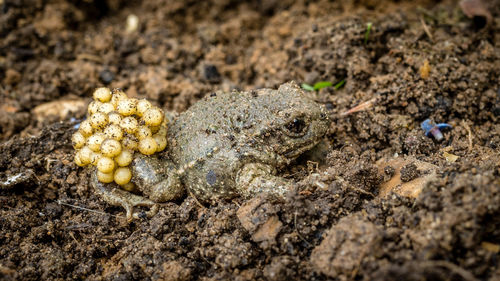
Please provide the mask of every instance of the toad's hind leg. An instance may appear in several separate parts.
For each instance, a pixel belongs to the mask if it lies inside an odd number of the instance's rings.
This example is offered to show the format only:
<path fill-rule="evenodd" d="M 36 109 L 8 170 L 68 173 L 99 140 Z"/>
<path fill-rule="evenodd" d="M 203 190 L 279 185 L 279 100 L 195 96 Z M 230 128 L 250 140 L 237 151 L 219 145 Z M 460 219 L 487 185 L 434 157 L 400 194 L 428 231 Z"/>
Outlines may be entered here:
<path fill-rule="evenodd" d="M 97 193 L 108 203 L 112 205 L 118 206 L 122 206 L 126 211 L 126 217 L 128 221 L 129 221 L 140 216 L 136 213 L 134 213 L 134 207 L 138 206 L 149 207 L 150 209 L 146 214 L 149 218 L 158 212 L 158 205 L 153 201 L 138 195 L 133 194 L 127 191 L 123 190 L 117 185 L 113 183 L 112 184 L 108 184 L 98 181 L 96 172 L 95 170 L 92 172 L 91 183 Z"/>
<path fill-rule="evenodd" d="M 248 163 L 238 173 L 236 183 L 238 192 L 243 198 L 248 198 L 261 193 L 266 193 L 277 198 L 284 198 L 287 192 L 293 189 L 293 182 L 284 178 L 275 175 L 276 170 L 272 166 L 259 163 Z"/>

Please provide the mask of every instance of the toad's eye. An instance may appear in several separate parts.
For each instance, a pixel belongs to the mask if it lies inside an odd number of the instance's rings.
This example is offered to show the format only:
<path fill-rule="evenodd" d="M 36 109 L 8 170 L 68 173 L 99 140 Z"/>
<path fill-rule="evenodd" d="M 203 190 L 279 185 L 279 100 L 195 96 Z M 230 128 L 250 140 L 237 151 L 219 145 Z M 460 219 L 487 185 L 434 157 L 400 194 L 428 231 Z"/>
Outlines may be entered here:
<path fill-rule="evenodd" d="M 307 125 L 305 121 L 301 118 L 294 118 L 293 120 L 285 124 L 285 133 L 286 133 L 291 136 L 295 136 L 298 137 L 302 136 L 306 133 Z"/>

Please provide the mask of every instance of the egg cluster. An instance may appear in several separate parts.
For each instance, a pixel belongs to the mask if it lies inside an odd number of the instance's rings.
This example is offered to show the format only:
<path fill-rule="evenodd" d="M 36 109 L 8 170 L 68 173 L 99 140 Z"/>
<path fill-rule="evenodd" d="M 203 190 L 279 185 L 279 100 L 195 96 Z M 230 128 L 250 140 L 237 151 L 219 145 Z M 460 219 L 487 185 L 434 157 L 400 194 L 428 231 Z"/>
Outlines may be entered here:
<path fill-rule="evenodd" d="M 93 100 L 88 107 L 88 118 L 81 123 L 78 131 L 72 135 L 72 144 L 76 151 L 74 160 L 77 165 L 82 166 L 92 165 L 97 167 L 97 179 L 104 183 L 115 182 L 127 190 L 133 190 L 134 186 L 130 181 L 132 177 L 132 173 L 129 167 L 136 151 L 145 155 L 150 155 L 165 149 L 167 144 L 166 136 L 167 130 L 166 122 L 163 111 L 159 108 L 154 106 L 148 101 L 144 99 L 139 100 L 129 97 L 120 89 L 115 89 L 111 91 L 107 88 L 97 88 L 93 94 Z"/>

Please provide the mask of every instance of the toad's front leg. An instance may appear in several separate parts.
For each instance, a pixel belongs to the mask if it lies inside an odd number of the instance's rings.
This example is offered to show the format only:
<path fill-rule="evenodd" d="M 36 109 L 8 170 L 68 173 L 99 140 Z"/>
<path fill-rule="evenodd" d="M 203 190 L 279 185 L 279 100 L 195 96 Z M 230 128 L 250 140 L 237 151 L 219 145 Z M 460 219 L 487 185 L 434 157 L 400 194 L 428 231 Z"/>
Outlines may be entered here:
<path fill-rule="evenodd" d="M 293 182 L 282 177 L 276 176 L 276 169 L 269 165 L 258 163 L 248 163 L 237 173 L 236 183 L 238 192 L 243 198 L 248 198 L 261 193 L 267 193 L 278 198 L 284 198 L 287 192 L 293 189 Z"/>

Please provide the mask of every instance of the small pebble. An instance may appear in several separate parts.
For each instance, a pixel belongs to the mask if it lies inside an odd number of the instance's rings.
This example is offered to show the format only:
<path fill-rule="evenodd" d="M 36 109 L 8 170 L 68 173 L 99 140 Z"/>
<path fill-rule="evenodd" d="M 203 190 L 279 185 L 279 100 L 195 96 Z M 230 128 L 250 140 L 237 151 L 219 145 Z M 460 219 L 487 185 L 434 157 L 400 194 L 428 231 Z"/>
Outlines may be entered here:
<path fill-rule="evenodd" d="M 110 84 L 113 80 L 115 75 L 114 74 L 114 73 L 107 69 L 103 69 L 99 74 L 99 78 L 102 83 L 107 85 Z"/>
<path fill-rule="evenodd" d="M 211 64 L 210 64 L 203 66 L 203 78 L 208 81 L 213 83 L 217 83 L 221 81 L 221 76 L 216 66 Z"/>
<path fill-rule="evenodd" d="M 127 33 L 131 33 L 137 30 L 139 23 L 139 18 L 134 14 L 130 14 L 127 16 L 126 23 L 126 31 Z"/>

